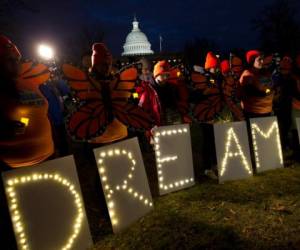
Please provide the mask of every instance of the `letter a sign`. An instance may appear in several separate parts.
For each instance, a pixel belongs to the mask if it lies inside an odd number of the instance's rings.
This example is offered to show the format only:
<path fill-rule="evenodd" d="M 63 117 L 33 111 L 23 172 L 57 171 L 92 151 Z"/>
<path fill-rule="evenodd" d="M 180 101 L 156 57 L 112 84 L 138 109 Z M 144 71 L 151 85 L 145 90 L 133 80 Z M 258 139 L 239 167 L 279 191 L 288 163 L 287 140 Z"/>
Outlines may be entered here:
<path fill-rule="evenodd" d="M 248 140 L 246 122 L 232 122 L 234 123 L 214 124 L 214 133 L 215 139 L 218 168 L 219 182 L 221 183 L 225 181 L 232 180 L 242 179 L 253 175 Z"/>

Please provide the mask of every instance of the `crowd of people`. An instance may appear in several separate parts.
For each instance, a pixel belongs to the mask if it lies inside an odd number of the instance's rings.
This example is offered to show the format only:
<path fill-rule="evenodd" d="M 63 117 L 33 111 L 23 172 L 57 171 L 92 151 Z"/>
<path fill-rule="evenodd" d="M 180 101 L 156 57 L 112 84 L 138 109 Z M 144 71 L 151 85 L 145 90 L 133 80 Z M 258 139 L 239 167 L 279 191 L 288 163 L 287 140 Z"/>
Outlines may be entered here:
<path fill-rule="evenodd" d="M 277 116 L 284 150 L 292 149 L 294 159 L 299 160 L 300 154 L 296 119 L 300 117 L 300 55 L 284 55 L 280 58 L 264 54 L 257 50 L 249 50 L 243 59 L 233 54 L 227 59 L 222 60 L 212 52 L 208 52 L 203 66 L 196 65 L 190 70 L 184 65 L 172 65 L 165 59 L 153 65 L 145 57 L 122 69 L 115 67 L 111 53 L 103 43 L 93 44 L 91 57 L 85 56 L 81 68 L 68 65 L 62 65 L 62 76 L 56 73 L 52 75 L 46 65 L 22 62 L 21 54 L 15 44 L 2 34 L 0 40 L 0 162 L 9 168 L 21 167 L 33 165 L 54 157 L 70 154 L 69 143 L 80 140 L 93 145 L 107 144 L 127 137 L 131 128 L 138 129 L 138 134 L 144 129 L 143 134 L 151 144 L 152 127 L 184 123 L 197 123 L 209 125 L 219 122 L 225 122 L 247 120 L 254 117 Z"/>

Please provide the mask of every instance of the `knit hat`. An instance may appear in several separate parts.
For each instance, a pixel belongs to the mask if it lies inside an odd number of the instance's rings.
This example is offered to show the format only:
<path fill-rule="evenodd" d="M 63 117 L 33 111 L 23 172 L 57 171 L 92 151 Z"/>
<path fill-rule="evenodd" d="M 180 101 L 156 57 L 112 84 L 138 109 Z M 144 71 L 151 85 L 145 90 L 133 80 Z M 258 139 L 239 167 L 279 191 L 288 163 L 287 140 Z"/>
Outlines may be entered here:
<path fill-rule="evenodd" d="M 92 67 L 93 67 L 98 64 L 102 62 L 105 62 L 109 64 L 112 64 L 112 56 L 108 49 L 107 48 L 104 43 L 95 43 L 94 45 L 93 43 L 92 49 L 93 53 L 91 58 L 92 60 Z"/>
<path fill-rule="evenodd" d="M 254 62 L 255 58 L 261 55 L 261 53 L 259 51 L 255 50 L 251 50 L 247 52 L 246 55 L 246 60 L 248 64 L 252 65 Z"/>
<path fill-rule="evenodd" d="M 229 73 L 230 69 L 230 65 L 229 60 L 223 60 L 220 65 L 222 74 L 225 75 Z"/>
<path fill-rule="evenodd" d="M 169 73 L 170 69 L 170 64 L 165 60 L 161 61 L 160 61 L 155 64 L 153 73 L 154 77 L 155 78 L 160 75 L 165 73 Z"/>
<path fill-rule="evenodd" d="M 217 57 L 212 53 L 214 52 L 208 52 L 206 58 L 205 65 L 205 69 L 216 68 L 218 67 L 219 61 Z"/>
<path fill-rule="evenodd" d="M 12 55 L 19 58 L 21 57 L 21 54 L 15 44 L 12 43 L 6 36 L 2 35 L 0 35 L 0 58 L 2 58 L 8 55 Z"/>

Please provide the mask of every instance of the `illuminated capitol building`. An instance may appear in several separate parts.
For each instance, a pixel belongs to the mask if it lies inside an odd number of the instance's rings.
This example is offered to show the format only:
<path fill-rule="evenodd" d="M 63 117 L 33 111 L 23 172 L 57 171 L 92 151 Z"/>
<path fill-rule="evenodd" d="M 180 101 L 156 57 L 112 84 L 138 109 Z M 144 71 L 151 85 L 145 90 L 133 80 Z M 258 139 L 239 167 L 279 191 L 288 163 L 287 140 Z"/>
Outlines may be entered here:
<path fill-rule="evenodd" d="M 151 45 L 147 37 L 139 28 L 139 23 L 136 18 L 134 18 L 132 31 L 127 35 L 126 40 L 126 41 L 123 47 L 124 51 L 123 50 L 122 56 L 139 56 L 150 55 L 154 53 L 151 49 Z"/>
<path fill-rule="evenodd" d="M 151 44 L 148 39 L 145 33 L 141 31 L 140 26 L 139 28 L 139 23 L 135 16 L 132 25 L 132 30 L 127 36 L 124 43 L 123 48 L 122 56 L 116 59 L 122 65 L 124 65 L 137 60 L 142 57 L 148 58 L 153 64 L 160 60 L 167 60 L 170 62 L 177 63 L 181 61 L 181 54 L 175 53 L 169 53 L 163 52 L 155 53 L 151 48 Z M 161 49 L 161 43 L 160 46 Z"/>

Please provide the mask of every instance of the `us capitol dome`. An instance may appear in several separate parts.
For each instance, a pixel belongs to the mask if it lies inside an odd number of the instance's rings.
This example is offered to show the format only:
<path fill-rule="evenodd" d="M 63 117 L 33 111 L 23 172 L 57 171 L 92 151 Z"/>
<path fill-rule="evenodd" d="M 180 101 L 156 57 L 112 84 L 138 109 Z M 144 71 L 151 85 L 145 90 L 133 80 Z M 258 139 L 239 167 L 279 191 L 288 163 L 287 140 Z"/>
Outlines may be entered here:
<path fill-rule="evenodd" d="M 139 23 L 136 18 L 134 18 L 132 31 L 127 35 L 126 40 L 126 41 L 123 47 L 124 51 L 123 50 L 122 56 L 132 56 L 147 55 L 155 53 L 151 50 L 151 45 L 147 38 L 147 37 L 139 28 Z"/>

